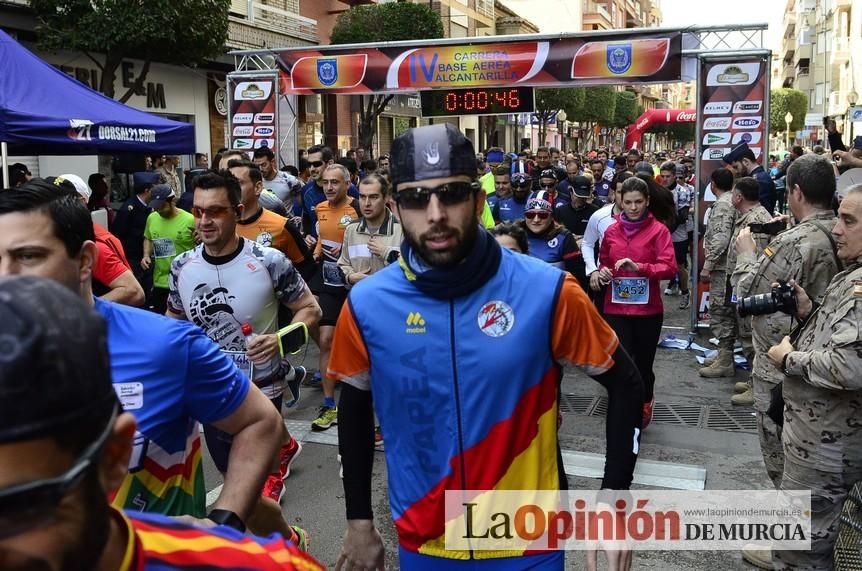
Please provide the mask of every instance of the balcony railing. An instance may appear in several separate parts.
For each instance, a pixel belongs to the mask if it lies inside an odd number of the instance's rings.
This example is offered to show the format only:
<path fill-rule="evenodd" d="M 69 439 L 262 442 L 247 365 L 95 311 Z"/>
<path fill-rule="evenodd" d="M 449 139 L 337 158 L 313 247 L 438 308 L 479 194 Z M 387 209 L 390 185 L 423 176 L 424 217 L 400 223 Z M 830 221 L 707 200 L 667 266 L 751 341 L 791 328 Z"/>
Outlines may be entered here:
<path fill-rule="evenodd" d="M 495 18 L 494 0 L 476 0 L 476 11 L 480 14 L 491 19 Z"/>
<path fill-rule="evenodd" d="M 233 0 L 231 7 L 232 21 L 250 26 L 267 33 L 279 36 L 285 36 L 310 43 L 319 43 L 317 21 L 264 3 L 259 0 Z"/>

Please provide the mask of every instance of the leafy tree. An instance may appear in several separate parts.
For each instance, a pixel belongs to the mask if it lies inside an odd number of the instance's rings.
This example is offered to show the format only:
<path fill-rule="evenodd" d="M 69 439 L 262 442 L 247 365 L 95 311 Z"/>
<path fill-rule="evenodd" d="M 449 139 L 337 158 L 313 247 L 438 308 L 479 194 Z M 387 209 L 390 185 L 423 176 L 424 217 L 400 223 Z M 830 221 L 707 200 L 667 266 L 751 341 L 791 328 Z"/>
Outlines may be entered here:
<path fill-rule="evenodd" d="M 637 101 L 637 95 L 630 91 L 617 91 L 615 95 L 616 100 L 615 105 L 614 118 L 610 126 L 618 128 L 624 128 L 633 123 L 642 112 L 642 108 Z"/>
<path fill-rule="evenodd" d="M 586 136 L 582 142 L 585 148 L 589 148 L 593 145 L 594 127 L 597 125 L 611 126 L 614 120 L 617 100 L 616 95 L 616 90 L 610 86 L 583 87 L 584 94 L 581 105 L 576 108 L 574 113 L 569 116 L 570 120 L 577 121 L 583 124 L 584 132 Z"/>
<path fill-rule="evenodd" d="M 365 5 L 360 5 L 342 13 L 337 19 L 331 35 L 331 44 L 362 44 L 375 42 L 441 38 L 445 35 L 440 16 L 426 5 L 400 1 L 392 3 Z M 360 95 L 359 144 L 367 151 L 370 157 L 376 120 L 394 96 L 374 94 L 369 96 Z"/>
<path fill-rule="evenodd" d="M 804 124 L 804 120 L 808 107 L 808 99 L 806 94 L 800 90 L 789 88 L 780 88 L 771 90 L 770 104 L 769 125 L 769 131 L 773 134 L 784 131 L 788 128 L 785 119 L 786 112 L 790 112 L 793 117 L 790 128 L 793 132 L 802 128 Z"/>
<path fill-rule="evenodd" d="M 35 13 L 40 47 L 50 50 L 66 49 L 83 52 L 101 71 L 99 90 L 108 97 L 115 98 L 115 78 L 122 61 L 127 58 L 141 59 L 144 63 L 137 76 L 118 100 L 125 103 L 133 94 L 142 94 L 152 61 L 189 65 L 222 55 L 228 32 L 228 10 L 232 0 L 147 0 L 147 2 L 123 0 L 31 0 L 30 4 Z"/>
<path fill-rule="evenodd" d="M 535 115 L 539 124 L 539 141 L 544 141 L 546 136 L 547 124 L 558 111 L 564 110 L 569 121 L 583 104 L 584 90 L 580 88 L 551 88 L 549 89 L 537 89 L 535 93 Z"/>

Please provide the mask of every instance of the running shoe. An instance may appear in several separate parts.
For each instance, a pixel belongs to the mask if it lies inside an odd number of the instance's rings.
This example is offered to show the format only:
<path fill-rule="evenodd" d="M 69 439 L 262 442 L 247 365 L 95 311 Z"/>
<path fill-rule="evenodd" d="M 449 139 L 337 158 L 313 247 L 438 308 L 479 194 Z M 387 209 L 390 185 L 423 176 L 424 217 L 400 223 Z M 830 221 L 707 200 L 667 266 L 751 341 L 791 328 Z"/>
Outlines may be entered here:
<path fill-rule="evenodd" d="M 679 294 L 679 290 L 678 285 L 674 284 L 669 284 L 669 285 L 664 291 L 664 295 L 673 296 L 673 295 L 677 295 Z"/>
<path fill-rule="evenodd" d="M 642 430 L 646 428 L 650 423 L 652 419 L 653 415 L 653 411 L 655 400 L 654 398 L 650 401 L 643 403 L 642 424 Z"/>
<path fill-rule="evenodd" d="M 267 476 L 262 492 L 262 496 L 269 498 L 279 504 L 285 495 L 285 489 L 283 480 L 280 473 L 274 473 Z"/>
<path fill-rule="evenodd" d="M 307 369 L 303 366 L 298 366 L 293 368 L 294 372 L 294 377 L 285 383 L 290 394 L 290 399 L 285 402 L 283 406 L 289 408 L 296 406 L 300 399 L 300 387 L 302 383 L 307 375 Z"/>
<path fill-rule="evenodd" d="M 318 370 L 313 376 L 305 378 L 302 384 L 307 387 L 320 387 L 322 380 L 321 374 Z"/>
<path fill-rule="evenodd" d="M 324 405 L 318 408 L 318 416 L 311 422 L 311 429 L 314 431 L 321 431 L 329 429 L 332 425 L 337 424 L 337 415 L 338 411 L 337 407 L 328 407 Z"/>
<path fill-rule="evenodd" d="M 292 437 L 289 444 L 282 446 L 280 453 L 280 473 L 283 481 L 290 475 L 290 467 L 302 451 L 302 443 Z"/>
<path fill-rule="evenodd" d="M 298 526 L 292 525 L 290 528 L 296 536 L 295 542 L 298 549 L 307 552 L 311 542 L 310 534 L 304 529 Z"/>
<path fill-rule="evenodd" d="M 375 427 L 374 442 L 375 447 L 381 446 L 383 443 L 383 437 L 381 429 L 379 425 Z"/>
<path fill-rule="evenodd" d="M 679 305 L 679 309 L 686 309 L 690 307 L 691 300 L 690 299 L 690 292 L 682 292 L 681 294 L 683 297 Z"/>

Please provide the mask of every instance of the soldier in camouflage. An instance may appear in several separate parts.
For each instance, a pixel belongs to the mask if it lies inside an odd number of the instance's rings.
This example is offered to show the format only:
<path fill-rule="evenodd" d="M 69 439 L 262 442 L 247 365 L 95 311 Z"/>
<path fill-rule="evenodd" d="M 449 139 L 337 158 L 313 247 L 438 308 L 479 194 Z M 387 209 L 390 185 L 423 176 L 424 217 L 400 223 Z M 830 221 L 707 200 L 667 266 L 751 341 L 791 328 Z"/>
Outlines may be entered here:
<path fill-rule="evenodd" d="M 710 284 L 709 306 L 710 326 L 713 334 L 719 340 L 719 353 L 712 362 L 698 371 L 700 375 L 708 378 L 733 377 L 735 372 L 733 351 L 736 335 L 735 309 L 727 303 L 726 297 L 727 275 L 726 269 L 728 248 L 730 244 L 737 212 L 732 201 L 733 173 L 727 169 L 719 168 L 711 174 L 711 187 L 717 199 L 711 209 L 708 223 L 704 238 L 704 262 L 700 277 L 701 281 Z"/>
<path fill-rule="evenodd" d="M 733 203 L 738 213 L 727 258 L 728 291 L 727 302 L 733 309 L 733 315 L 736 321 L 736 333 L 741 343 L 744 355 L 750 366 L 754 359 L 754 349 L 751 330 L 751 316 L 739 317 L 736 313 L 736 299 L 734 293 L 738 288 L 740 273 L 735 273 L 737 262 L 736 242 L 741 232 L 748 232 L 750 224 L 764 224 L 773 218 L 761 204 L 759 198 L 759 185 L 752 177 L 744 177 L 737 180 L 732 196 Z M 733 396 L 730 401 L 735 405 L 751 406 L 754 400 L 751 380 L 735 384 L 735 392 L 740 393 Z M 762 233 L 750 233 L 756 244 L 755 250 L 759 255 L 773 237 Z"/>
<path fill-rule="evenodd" d="M 799 223 L 776 236 L 760 255 L 756 256 L 756 245 L 749 231 L 743 230 L 738 237 L 736 245 L 738 257 L 735 273 L 738 277 L 735 293 L 737 298 L 771 292 L 773 283 L 794 280 L 813 298 L 819 298 L 839 269 L 839 261 L 833 248 L 831 232 L 836 222 L 831 206 L 836 184 L 832 166 L 827 158 L 810 153 L 794 161 L 788 169 L 786 184 L 789 205 L 794 217 Z M 784 379 L 784 375 L 769 360 L 767 352 L 790 332 L 793 317 L 781 312 L 752 316 L 752 335 L 755 353 L 751 375 L 761 450 L 768 474 L 776 487 L 781 485 L 785 462 L 781 439 L 781 430 L 767 415 L 773 387 Z M 749 559 L 756 554 L 762 555 L 761 559 L 767 559 L 768 549 L 755 549 L 743 549 L 743 557 Z"/>
<path fill-rule="evenodd" d="M 817 295 L 794 284 L 797 298 L 798 319 L 804 323 L 794 345 L 788 336 L 768 351 L 769 362 L 784 376 L 783 394 L 785 400 L 783 438 L 785 456 L 784 475 L 780 488 L 811 490 L 812 548 L 810 552 L 776 550 L 777 569 L 833 569 L 832 556 L 842 505 L 854 483 L 862 479 L 862 423 L 859 418 L 862 407 L 862 284 L 862 184 L 851 188 L 839 208 L 838 219 L 832 232 L 838 247 L 837 254 L 848 267 L 833 278 L 823 294 L 820 305 L 812 301 Z"/>
<path fill-rule="evenodd" d="M 747 233 L 742 232 L 737 241 L 737 261 L 736 272 L 739 276 L 735 293 L 738 298 L 771 292 L 773 283 L 794 279 L 812 298 L 821 295 L 832 278 L 839 270 L 830 234 L 836 220 L 830 205 L 836 186 L 831 164 L 825 157 L 811 154 L 799 158 L 789 167 L 787 177 L 788 200 L 794 217 L 800 221 L 797 225 L 777 235 L 762 252 L 761 256 L 755 258 L 756 244 Z M 777 311 L 773 314 L 753 316 L 751 322 L 755 354 L 752 369 L 755 408 L 761 428 L 761 444 L 770 478 L 778 486 L 783 468 L 783 453 L 780 446 L 780 430 L 765 414 L 769 406 L 772 388 L 783 380 L 783 375 L 768 362 L 767 351 L 789 333 L 792 325 L 792 317 Z"/>

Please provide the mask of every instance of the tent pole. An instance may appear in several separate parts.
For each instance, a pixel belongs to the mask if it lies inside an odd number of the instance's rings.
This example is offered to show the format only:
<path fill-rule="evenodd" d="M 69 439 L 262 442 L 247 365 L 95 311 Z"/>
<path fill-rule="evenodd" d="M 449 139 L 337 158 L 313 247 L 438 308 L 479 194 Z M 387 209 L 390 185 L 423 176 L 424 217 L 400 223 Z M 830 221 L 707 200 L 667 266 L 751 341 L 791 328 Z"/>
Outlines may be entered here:
<path fill-rule="evenodd" d="M 5 142 L 0 143 L 0 155 L 2 155 L 2 171 L 0 171 L 2 174 L 3 185 L 8 188 L 12 186 L 9 183 L 8 160 L 8 150 L 6 141 Z"/>

